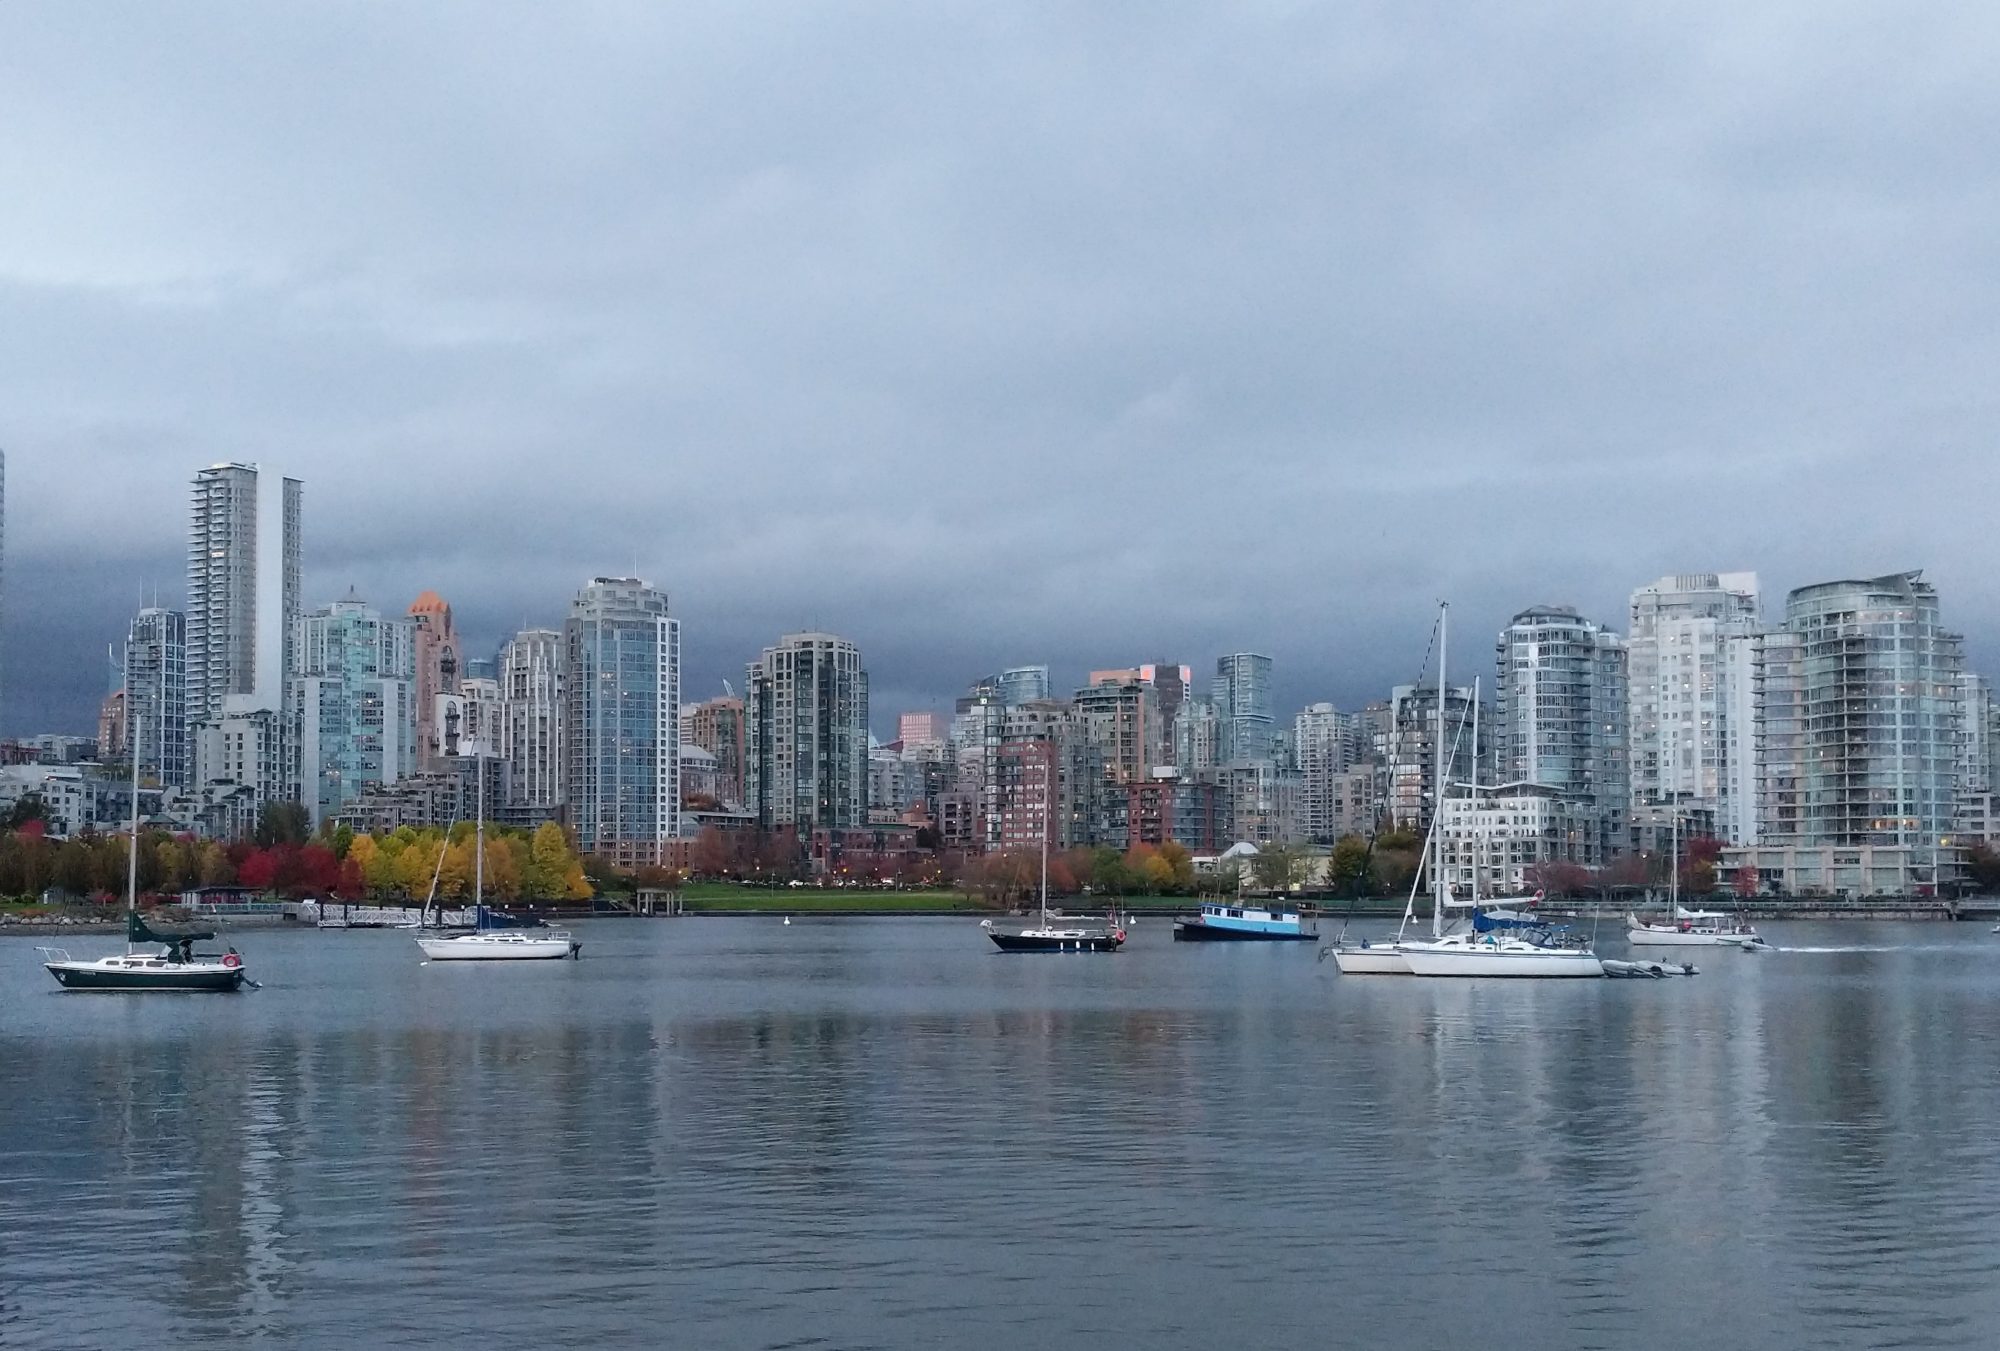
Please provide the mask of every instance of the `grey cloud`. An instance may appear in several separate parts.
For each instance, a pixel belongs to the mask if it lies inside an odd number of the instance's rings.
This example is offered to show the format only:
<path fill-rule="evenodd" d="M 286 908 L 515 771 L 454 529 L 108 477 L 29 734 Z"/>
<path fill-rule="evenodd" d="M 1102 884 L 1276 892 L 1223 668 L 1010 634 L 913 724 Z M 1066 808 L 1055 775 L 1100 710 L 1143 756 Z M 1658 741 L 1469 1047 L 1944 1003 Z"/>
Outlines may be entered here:
<path fill-rule="evenodd" d="M 634 566 L 669 587 L 688 626 L 689 688 L 710 688 L 783 630 L 817 622 L 860 640 L 883 700 L 941 699 L 993 666 L 1046 659 L 1064 684 L 1096 664 L 1272 650 L 1283 696 L 1358 702 L 1410 673 L 1439 595 L 1456 600 L 1469 672 L 1513 608 L 1561 600 L 1618 624 L 1629 588 L 1668 570 L 1756 567 L 1769 588 L 1924 564 L 1989 667 L 2000 607 L 1983 583 L 2000 555 L 1976 508 L 1989 500 L 1998 21 L 1984 7 L 1700 6 L 1651 15 L 1571 3 L 1507 7 L 1256 4 L 1228 8 L 601 5 L 10 10 L 0 20 L 0 436 L 10 467 L 6 731 L 84 723 L 100 690 L 96 658 L 143 582 L 179 588 L 187 477 L 218 458 L 258 459 L 307 480 L 308 591 L 316 601 L 356 588 L 387 607 L 437 587 L 483 643 L 522 621 L 552 622 L 584 577 Z"/>

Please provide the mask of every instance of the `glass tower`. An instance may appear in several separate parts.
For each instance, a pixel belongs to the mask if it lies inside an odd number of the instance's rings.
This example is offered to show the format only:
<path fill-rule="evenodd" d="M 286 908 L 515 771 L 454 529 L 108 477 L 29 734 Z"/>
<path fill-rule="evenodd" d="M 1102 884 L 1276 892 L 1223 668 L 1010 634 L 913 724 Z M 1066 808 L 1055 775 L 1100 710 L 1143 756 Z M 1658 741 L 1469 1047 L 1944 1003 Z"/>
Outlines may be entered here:
<path fill-rule="evenodd" d="M 598 577 L 578 594 L 565 625 L 566 796 L 580 848 L 627 867 L 662 864 L 667 842 L 677 834 L 680 808 L 679 758 L 680 626 L 668 613 L 668 595 L 637 578 Z"/>

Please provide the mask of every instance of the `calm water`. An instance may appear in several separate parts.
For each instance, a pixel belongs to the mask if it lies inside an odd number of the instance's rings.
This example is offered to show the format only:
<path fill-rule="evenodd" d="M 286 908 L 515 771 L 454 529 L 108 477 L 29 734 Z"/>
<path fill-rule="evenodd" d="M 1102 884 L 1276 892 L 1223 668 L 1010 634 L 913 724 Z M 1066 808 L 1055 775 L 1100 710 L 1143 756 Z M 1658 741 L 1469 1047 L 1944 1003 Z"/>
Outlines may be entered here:
<path fill-rule="evenodd" d="M 1551 1348 L 1992 1346 L 2000 1318 L 2000 940 L 1981 926 L 1770 926 L 1782 954 L 1709 954 L 1697 980 L 1524 984 L 1343 978 L 1309 948 L 1179 946 L 1153 921 L 1117 956 L 1001 956 L 965 921 L 689 920 L 584 924 L 581 963 L 423 967 L 403 934 L 265 932 L 237 937 L 267 989 L 237 997 L 63 995 L 38 967 L 31 940 L 0 939 L 0 1347 L 165 1344 L 793 1347 L 1204 1348 L 1218 1345 Z"/>

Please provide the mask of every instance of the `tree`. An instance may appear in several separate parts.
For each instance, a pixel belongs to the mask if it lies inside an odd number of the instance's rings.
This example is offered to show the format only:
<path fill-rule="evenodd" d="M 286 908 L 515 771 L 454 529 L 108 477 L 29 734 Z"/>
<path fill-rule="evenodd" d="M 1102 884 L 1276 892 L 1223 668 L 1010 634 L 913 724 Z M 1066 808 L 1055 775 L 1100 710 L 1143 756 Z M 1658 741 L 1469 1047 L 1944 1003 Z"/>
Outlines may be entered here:
<path fill-rule="evenodd" d="M 1194 890 L 1194 869 L 1191 855 L 1188 849 L 1178 841 L 1168 840 L 1159 847 L 1159 857 L 1166 862 L 1169 872 L 1168 889 L 1177 894 L 1188 894 Z"/>
<path fill-rule="evenodd" d="M 698 876 L 721 877 L 736 872 L 737 855 L 726 832 L 711 824 L 702 828 L 690 849 L 690 871 Z"/>
<path fill-rule="evenodd" d="M 1682 867 L 1681 885 L 1683 890 L 1695 895 L 1703 895 L 1713 892 L 1717 886 L 1719 859 L 1723 845 L 1721 841 L 1711 837 L 1702 836 L 1686 839 Z"/>
<path fill-rule="evenodd" d="M 259 847 L 266 848 L 281 844 L 303 845 L 310 837 L 310 821 L 304 805 L 296 802 L 271 802 L 265 804 L 260 812 L 253 841 Z"/>
<path fill-rule="evenodd" d="M 1531 865 L 1526 869 L 1525 876 L 1528 885 L 1542 892 L 1549 898 L 1576 896 L 1590 887 L 1592 876 L 1588 869 L 1576 864 L 1563 861 L 1550 861 Z"/>
<path fill-rule="evenodd" d="M 1265 847 L 1251 859 L 1252 878 L 1259 888 L 1276 891 L 1286 891 L 1303 881 L 1311 862 L 1303 851 L 1291 845 L 1273 844 Z"/>
<path fill-rule="evenodd" d="M 2000 853 L 1987 843 L 1972 845 L 1968 851 L 1968 864 L 1971 877 L 1976 887 L 1983 893 L 1990 894 L 2000 890 Z"/>
<path fill-rule="evenodd" d="M 1734 891 L 1739 898 L 1747 900 L 1756 896 L 1759 888 L 1759 871 L 1753 864 L 1745 863 L 1736 870 L 1733 882 Z"/>
<path fill-rule="evenodd" d="M 1335 893 L 1358 898 L 1372 893 L 1376 884 L 1372 854 L 1369 843 L 1358 836 L 1349 834 L 1337 841 L 1333 847 L 1328 866 L 1328 883 Z"/>
<path fill-rule="evenodd" d="M 46 826 L 47 808 L 40 792 L 30 791 L 21 795 L 5 818 L 4 828 L 9 831 L 17 831 L 30 822 L 35 822 Z"/>
<path fill-rule="evenodd" d="M 212 840 L 201 844 L 199 851 L 197 871 L 198 885 L 205 887 L 219 887 L 232 885 L 236 879 L 236 870 L 227 850 L 218 842 Z"/>

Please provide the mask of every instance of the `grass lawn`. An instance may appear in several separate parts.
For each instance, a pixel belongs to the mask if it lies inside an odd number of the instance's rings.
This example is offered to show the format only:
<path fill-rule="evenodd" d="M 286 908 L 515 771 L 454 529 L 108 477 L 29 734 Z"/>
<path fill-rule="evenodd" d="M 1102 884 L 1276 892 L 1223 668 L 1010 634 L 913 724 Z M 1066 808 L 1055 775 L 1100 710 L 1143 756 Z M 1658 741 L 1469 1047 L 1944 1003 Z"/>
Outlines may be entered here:
<path fill-rule="evenodd" d="M 808 887 L 798 888 L 770 888 L 723 882 L 690 882 L 680 889 L 689 913 L 707 910 L 753 910 L 797 914 L 879 911 L 932 912 L 973 910 L 975 904 L 964 894 L 953 891 L 879 891 Z"/>

